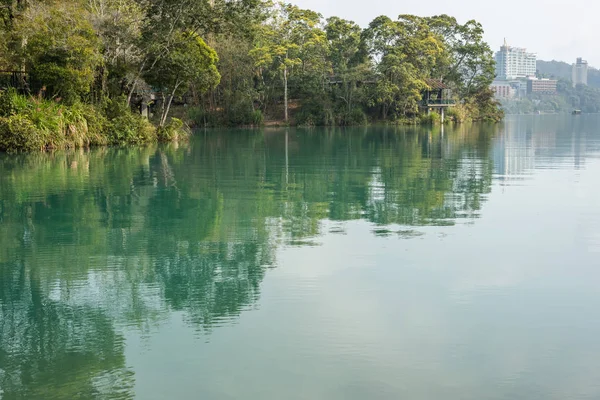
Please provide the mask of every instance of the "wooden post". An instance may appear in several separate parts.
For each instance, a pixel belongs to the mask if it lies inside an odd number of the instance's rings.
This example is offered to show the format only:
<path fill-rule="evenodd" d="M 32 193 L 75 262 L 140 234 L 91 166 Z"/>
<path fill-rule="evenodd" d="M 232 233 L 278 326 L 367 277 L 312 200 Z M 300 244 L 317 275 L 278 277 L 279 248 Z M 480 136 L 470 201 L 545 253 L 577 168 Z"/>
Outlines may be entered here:
<path fill-rule="evenodd" d="M 444 121 L 444 111 L 445 109 L 442 105 L 441 110 L 441 122 L 443 125 Z"/>
<path fill-rule="evenodd" d="M 146 119 L 149 118 L 149 108 L 148 106 L 149 98 L 150 97 L 145 94 L 142 96 L 141 109 L 141 116 Z"/>

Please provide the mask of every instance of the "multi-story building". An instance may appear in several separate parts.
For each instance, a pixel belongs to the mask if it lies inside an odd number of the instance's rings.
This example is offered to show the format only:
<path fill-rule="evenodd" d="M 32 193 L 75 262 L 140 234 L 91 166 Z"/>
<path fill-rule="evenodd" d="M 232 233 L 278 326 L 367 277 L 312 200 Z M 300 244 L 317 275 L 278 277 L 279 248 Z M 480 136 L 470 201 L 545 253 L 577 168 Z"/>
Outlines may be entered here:
<path fill-rule="evenodd" d="M 496 54 L 495 58 L 496 62 L 496 77 L 500 80 L 510 80 L 535 76 L 537 70 L 536 65 L 537 57 L 535 53 L 530 53 L 524 48 L 520 48 L 508 46 L 505 39 L 504 44 Z"/>
<path fill-rule="evenodd" d="M 490 87 L 494 93 L 495 98 L 499 100 L 508 99 L 514 98 L 516 94 L 516 91 L 510 83 L 506 81 L 494 81 Z"/>
<path fill-rule="evenodd" d="M 530 94 L 534 93 L 541 94 L 555 94 L 557 91 L 557 80 L 543 79 L 537 79 L 528 79 L 527 84 L 527 93 Z"/>
<path fill-rule="evenodd" d="M 576 63 L 572 65 L 572 80 L 574 88 L 577 84 L 587 85 L 588 66 L 588 62 L 581 58 L 577 58 Z"/>

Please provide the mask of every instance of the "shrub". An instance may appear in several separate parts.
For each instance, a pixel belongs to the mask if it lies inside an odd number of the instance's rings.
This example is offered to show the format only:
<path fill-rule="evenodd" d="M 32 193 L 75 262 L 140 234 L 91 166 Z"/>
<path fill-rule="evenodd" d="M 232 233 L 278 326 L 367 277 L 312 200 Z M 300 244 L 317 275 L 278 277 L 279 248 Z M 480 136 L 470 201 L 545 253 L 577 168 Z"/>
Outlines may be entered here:
<path fill-rule="evenodd" d="M 461 123 L 469 121 L 469 113 L 463 104 L 458 104 L 454 107 L 449 107 L 446 113 L 447 121 L 451 121 L 457 123 Z"/>
<path fill-rule="evenodd" d="M 431 112 L 430 114 L 421 116 L 420 115 L 419 122 L 420 123 L 424 125 L 437 125 L 441 123 L 441 115 L 436 112 Z"/>
<path fill-rule="evenodd" d="M 159 128 L 157 132 L 157 136 L 159 141 L 174 141 L 178 140 L 185 139 L 189 136 L 189 132 L 184 128 L 184 123 L 179 119 L 175 118 L 171 118 L 170 122 L 166 126 Z"/>
<path fill-rule="evenodd" d="M 27 151 L 43 149 L 71 148 L 104 145 L 138 144 L 157 140 L 156 128 L 148 121 L 138 114 L 132 113 L 123 98 L 105 100 L 104 106 L 96 107 L 78 102 L 68 106 L 57 102 L 19 95 L 8 90 L 0 96 L 1 135 L 0 150 L 11 151 Z"/>
<path fill-rule="evenodd" d="M 188 117 L 190 121 L 193 126 L 202 127 L 214 127 L 222 125 L 222 113 L 212 112 L 208 111 L 201 107 L 191 107 L 188 112 Z"/>
<path fill-rule="evenodd" d="M 229 107 L 224 110 L 215 111 L 207 110 L 201 107 L 192 107 L 187 113 L 192 125 L 202 127 L 206 126 L 210 127 L 227 126 L 261 126 L 264 122 L 264 117 L 262 111 L 258 109 L 253 110 L 251 105 L 239 103 Z"/>
<path fill-rule="evenodd" d="M 244 102 L 238 102 L 240 103 L 235 103 L 224 110 L 222 114 L 222 120 L 224 125 L 229 126 L 254 126 L 261 125 L 263 121 L 262 112 L 259 110 L 254 110 L 251 104 Z"/>
<path fill-rule="evenodd" d="M 5 91 L 0 93 L 0 117 L 6 117 L 20 113 L 27 109 L 29 105 L 29 103 L 26 97 L 18 95 L 14 89 L 9 89 Z"/>
<path fill-rule="evenodd" d="M 0 117 L 0 150 L 12 153 L 23 151 L 28 151 L 41 150 L 46 147 L 47 139 L 46 133 L 35 126 L 33 122 L 24 115 L 12 115 L 8 117 Z"/>
<path fill-rule="evenodd" d="M 318 117 L 317 117 L 310 112 L 303 110 L 301 110 L 296 116 L 295 121 L 297 126 L 306 127 L 313 127 L 317 125 L 318 125 Z"/>
<path fill-rule="evenodd" d="M 251 116 L 252 124 L 255 126 L 260 126 L 262 125 L 264 121 L 264 117 L 262 111 L 257 109 L 253 111 Z"/>
<path fill-rule="evenodd" d="M 361 108 L 355 108 L 351 110 L 351 111 L 341 115 L 340 122 L 340 126 L 362 126 L 367 125 L 368 120 L 366 115 Z"/>
<path fill-rule="evenodd" d="M 296 125 L 305 127 L 320 126 L 331 126 L 336 125 L 336 117 L 330 108 L 317 103 L 312 102 L 303 106 L 295 117 L 295 121 Z"/>
<path fill-rule="evenodd" d="M 138 114 L 134 114 L 127 105 L 126 101 L 124 97 L 112 99 L 107 99 L 104 107 L 107 120 L 106 134 L 108 143 L 116 145 L 131 144 L 137 144 L 154 141 L 157 139 L 156 129 L 149 121 Z"/>
<path fill-rule="evenodd" d="M 108 120 L 103 112 L 97 108 L 90 105 L 81 105 L 81 109 L 80 111 L 86 123 L 86 127 L 89 146 L 108 145 L 109 143 L 108 136 L 108 132 L 110 125 Z"/>

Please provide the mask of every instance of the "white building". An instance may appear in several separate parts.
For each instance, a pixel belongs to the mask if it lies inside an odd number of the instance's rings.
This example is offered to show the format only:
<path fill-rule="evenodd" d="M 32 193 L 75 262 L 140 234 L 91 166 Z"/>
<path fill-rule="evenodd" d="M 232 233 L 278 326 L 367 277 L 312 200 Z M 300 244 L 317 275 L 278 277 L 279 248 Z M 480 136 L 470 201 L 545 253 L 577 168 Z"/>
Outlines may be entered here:
<path fill-rule="evenodd" d="M 504 44 L 496 54 L 495 58 L 496 62 L 496 78 L 500 80 L 510 80 L 535 76 L 537 69 L 536 65 L 537 57 L 535 53 L 530 53 L 524 48 L 520 48 L 508 46 L 505 39 Z"/>
<path fill-rule="evenodd" d="M 572 80 L 574 88 L 577 84 L 587 85 L 588 67 L 588 62 L 581 58 L 577 58 L 576 63 L 572 67 Z"/>

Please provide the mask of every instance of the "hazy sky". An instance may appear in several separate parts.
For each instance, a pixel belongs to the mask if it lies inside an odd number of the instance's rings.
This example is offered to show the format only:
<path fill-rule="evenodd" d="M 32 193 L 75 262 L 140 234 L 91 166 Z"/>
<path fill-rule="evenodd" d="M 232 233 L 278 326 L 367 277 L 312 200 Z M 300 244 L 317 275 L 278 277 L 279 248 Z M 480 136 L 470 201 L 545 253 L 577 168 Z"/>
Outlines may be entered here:
<path fill-rule="evenodd" d="M 589 61 L 592 66 L 600 67 L 600 32 L 598 21 L 600 14 L 600 2 L 593 0 L 577 0 L 567 1 L 549 0 L 545 1 L 533 0 L 506 0 L 502 2 L 492 2 L 485 0 L 462 0 L 450 1 L 446 0 L 414 1 L 380 0 L 287 0 L 301 7 L 318 11 L 326 17 L 334 15 L 357 22 L 364 27 L 376 16 L 385 15 L 394 18 L 401 14 L 413 14 L 423 16 L 446 14 L 454 16 L 462 23 L 470 19 L 475 19 L 482 23 L 486 33 L 486 39 L 494 51 L 502 44 L 504 36 L 510 45 L 527 49 L 538 54 L 538 59 L 549 60 L 555 59 L 571 63 L 580 56 Z"/>

